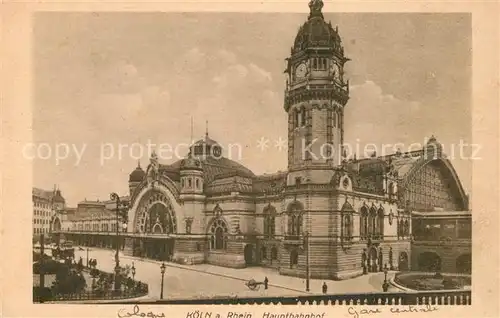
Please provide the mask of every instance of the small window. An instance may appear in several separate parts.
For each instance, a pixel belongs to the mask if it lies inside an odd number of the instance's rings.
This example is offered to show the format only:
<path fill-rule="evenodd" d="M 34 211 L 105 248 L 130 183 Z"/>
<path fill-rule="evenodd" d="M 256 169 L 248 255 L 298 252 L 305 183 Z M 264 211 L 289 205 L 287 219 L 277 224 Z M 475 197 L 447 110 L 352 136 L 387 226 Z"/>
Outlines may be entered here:
<path fill-rule="evenodd" d="M 302 108 L 301 113 L 301 126 L 305 126 L 306 124 L 306 112 L 305 108 Z"/>
<path fill-rule="evenodd" d="M 195 179 L 196 189 L 199 189 L 200 188 L 199 183 L 199 179 Z"/>
<path fill-rule="evenodd" d="M 192 180 L 190 179 L 188 179 L 188 188 L 191 188 L 192 186 Z"/>
<path fill-rule="evenodd" d="M 185 184 L 184 179 L 181 179 L 181 187 L 184 188 Z"/>

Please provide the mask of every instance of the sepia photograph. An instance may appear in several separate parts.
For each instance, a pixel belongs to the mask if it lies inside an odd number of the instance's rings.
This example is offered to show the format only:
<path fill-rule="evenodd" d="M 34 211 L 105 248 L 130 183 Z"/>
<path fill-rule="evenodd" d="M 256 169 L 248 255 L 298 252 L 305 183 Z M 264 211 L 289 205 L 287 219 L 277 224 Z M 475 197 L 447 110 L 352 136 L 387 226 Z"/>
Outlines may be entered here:
<path fill-rule="evenodd" d="M 472 306 L 473 164 L 489 155 L 484 146 L 473 141 L 473 20 L 470 12 L 432 13 L 335 12 L 335 2 L 319 0 L 301 1 L 301 12 L 175 12 L 39 11 L 31 16 L 32 102 L 32 141 L 22 146 L 22 156 L 32 164 L 32 250 L 33 304 L 112 305 L 137 305 L 119 317 L 141 316 L 138 305 L 305 304 L 415 306 L 415 312 L 429 313 L 441 306 Z M 349 307 L 349 317 L 358 318 L 364 313 Z"/>

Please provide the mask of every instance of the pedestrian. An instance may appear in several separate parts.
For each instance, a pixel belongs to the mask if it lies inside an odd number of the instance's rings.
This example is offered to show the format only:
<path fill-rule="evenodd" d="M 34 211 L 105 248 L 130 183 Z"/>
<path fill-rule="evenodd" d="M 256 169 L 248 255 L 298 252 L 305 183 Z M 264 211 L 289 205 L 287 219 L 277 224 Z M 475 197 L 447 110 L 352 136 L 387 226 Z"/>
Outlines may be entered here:
<path fill-rule="evenodd" d="M 267 291 L 268 287 L 268 283 L 269 281 L 267 277 L 267 275 L 264 280 L 264 287 Z"/>
<path fill-rule="evenodd" d="M 325 281 L 322 286 L 322 290 L 323 294 L 326 294 L 327 292 L 327 286 Z"/>

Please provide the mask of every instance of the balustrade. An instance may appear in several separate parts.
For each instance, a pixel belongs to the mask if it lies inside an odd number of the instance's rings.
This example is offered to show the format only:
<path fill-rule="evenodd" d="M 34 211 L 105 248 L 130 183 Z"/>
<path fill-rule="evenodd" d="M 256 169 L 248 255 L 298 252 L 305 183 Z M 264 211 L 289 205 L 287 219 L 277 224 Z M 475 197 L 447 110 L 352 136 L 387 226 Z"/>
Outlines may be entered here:
<path fill-rule="evenodd" d="M 172 300 L 146 301 L 142 303 L 149 304 L 249 304 L 272 304 L 295 305 L 299 304 L 306 305 L 391 305 L 395 306 L 408 305 L 471 305 L 471 290 L 467 291 L 438 291 L 387 293 L 342 294 L 336 295 L 318 295 L 291 297 L 284 297 L 272 298 L 266 297 L 244 298 L 223 298 Z M 123 301 L 123 303 L 128 303 L 128 301 Z"/>

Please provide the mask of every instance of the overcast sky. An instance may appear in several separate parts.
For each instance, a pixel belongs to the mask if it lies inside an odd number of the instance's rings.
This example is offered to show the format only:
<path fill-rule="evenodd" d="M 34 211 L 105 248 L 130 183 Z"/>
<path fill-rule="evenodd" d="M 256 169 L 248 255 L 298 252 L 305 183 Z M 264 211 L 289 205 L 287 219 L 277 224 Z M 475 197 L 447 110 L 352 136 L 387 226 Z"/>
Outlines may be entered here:
<path fill-rule="evenodd" d="M 71 206 L 84 199 L 108 199 L 110 191 L 128 194 L 128 175 L 138 164 L 129 154 L 129 146 L 135 143 L 166 143 L 173 145 L 190 142 L 192 115 L 194 123 L 194 138 L 202 137 L 208 120 L 210 137 L 225 145 L 238 142 L 243 148 L 241 162 L 257 174 L 286 170 L 287 153 L 274 147 L 274 140 L 287 137 L 287 116 L 283 109 L 284 63 L 299 27 L 307 18 L 308 9 L 305 5 L 304 14 L 224 13 L 45 13 L 36 15 L 33 34 L 34 45 L 35 89 L 33 132 L 35 143 L 66 144 L 83 152 L 80 163 L 74 150 L 67 159 L 56 162 L 54 157 L 35 160 L 34 173 L 35 186 L 50 189 L 57 183 Z M 467 14 L 325 14 L 325 18 L 339 27 L 346 54 L 351 60 L 346 67 L 346 75 L 350 80 L 350 99 L 346 107 L 345 140 L 351 143 L 422 143 L 433 133 L 450 155 L 452 145 L 461 142 L 471 143 L 471 19 Z M 457 158 L 452 160 L 467 192 L 471 185 L 471 160 Z M 114 159 L 101 161 L 102 144 L 113 144 L 115 154 Z M 255 146 L 261 137 L 271 139 L 270 148 L 262 151 Z M 144 168 L 148 164 L 147 152 L 140 162 Z M 174 162 L 176 158 L 160 160 L 164 163 Z M 118 157 L 118 148 L 122 143 L 122 156 Z"/>

